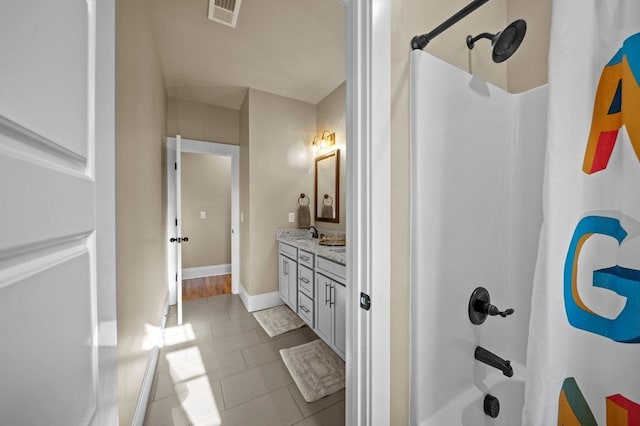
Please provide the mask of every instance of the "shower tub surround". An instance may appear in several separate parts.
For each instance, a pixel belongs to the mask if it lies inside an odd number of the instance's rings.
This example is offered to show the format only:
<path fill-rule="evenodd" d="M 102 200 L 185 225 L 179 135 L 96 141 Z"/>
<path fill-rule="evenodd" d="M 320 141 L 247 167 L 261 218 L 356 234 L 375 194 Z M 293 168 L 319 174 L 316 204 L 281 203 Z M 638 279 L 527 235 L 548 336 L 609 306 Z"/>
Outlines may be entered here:
<path fill-rule="evenodd" d="M 411 53 L 411 355 L 411 424 L 428 426 L 513 425 L 520 424 L 524 399 L 526 356 L 532 287 L 542 215 L 542 192 L 546 131 L 547 87 L 542 87 L 519 94 L 511 94 L 422 51 Z M 468 312 L 469 299 L 474 289 L 481 285 L 491 293 L 491 303 L 503 310 L 513 308 L 516 312 L 506 317 L 490 316 L 480 325 L 471 324 Z M 481 346 L 501 358 L 512 363 L 514 377 L 507 377 L 499 370 L 473 358 L 476 346 Z M 501 410 L 496 418 L 489 417 L 482 409 L 486 394 L 498 397 Z"/>

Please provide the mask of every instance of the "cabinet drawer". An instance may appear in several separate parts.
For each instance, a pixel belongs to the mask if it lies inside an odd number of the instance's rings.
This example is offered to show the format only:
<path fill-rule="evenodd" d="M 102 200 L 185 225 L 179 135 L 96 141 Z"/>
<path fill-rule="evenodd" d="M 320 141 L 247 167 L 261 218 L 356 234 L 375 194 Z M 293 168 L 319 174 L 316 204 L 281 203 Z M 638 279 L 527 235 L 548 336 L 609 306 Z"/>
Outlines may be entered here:
<path fill-rule="evenodd" d="M 298 311 L 299 315 L 310 327 L 314 328 L 314 305 L 312 300 L 303 293 L 299 292 L 298 295 Z"/>
<path fill-rule="evenodd" d="M 306 267 L 300 264 L 298 272 L 298 289 L 304 293 L 309 297 L 313 299 L 314 293 L 314 274 L 313 270 Z"/>
<path fill-rule="evenodd" d="M 336 278 L 342 282 L 346 279 L 346 266 L 319 256 L 316 259 L 316 269 L 324 273 L 328 276 L 335 279 Z"/>
<path fill-rule="evenodd" d="M 279 249 L 280 253 L 294 260 L 298 259 L 297 258 L 297 254 L 298 250 L 296 247 L 280 242 L 279 245 Z"/>
<path fill-rule="evenodd" d="M 310 268 L 314 268 L 314 254 L 303 250 L 299 250 L 298 253 L 298 262 Z"/>

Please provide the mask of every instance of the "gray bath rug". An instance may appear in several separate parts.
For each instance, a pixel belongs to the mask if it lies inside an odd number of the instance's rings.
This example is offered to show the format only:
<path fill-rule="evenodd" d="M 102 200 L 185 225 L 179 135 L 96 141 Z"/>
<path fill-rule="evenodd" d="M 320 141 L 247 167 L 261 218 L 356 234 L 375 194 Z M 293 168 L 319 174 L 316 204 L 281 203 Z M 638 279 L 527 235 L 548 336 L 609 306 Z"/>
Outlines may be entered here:
<path fill-rule="evenodd" d="M 305 400 L 310 403 L 340 390 L 345 387 L 345 362 L 325 343 L 320 339 L 295 347 L 280 350 L 281 357 Z"/>
<path fill-rule="evenodd" d="M 300 328 L 305 325 L 302 319 L 295 314 L 287 305 L 281 305 L 276 307 L 256 312 L 253 315 L 265 331 L 270 337 L 274 337 L 292 330 Z"/>

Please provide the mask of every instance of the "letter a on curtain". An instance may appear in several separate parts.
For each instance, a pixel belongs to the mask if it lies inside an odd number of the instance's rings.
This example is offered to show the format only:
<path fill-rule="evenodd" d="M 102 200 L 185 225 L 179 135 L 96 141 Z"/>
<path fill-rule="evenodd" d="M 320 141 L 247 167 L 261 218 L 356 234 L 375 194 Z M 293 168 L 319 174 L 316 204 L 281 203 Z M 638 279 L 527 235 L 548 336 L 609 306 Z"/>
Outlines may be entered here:
<path fill-rule="evenodd" d="M 553 0 L 549 64 L 549 111 L 544 190 L 544 216 L 534 282 L 527 361 L 527 378 L 523 424 L 532 426 L 565 425 L 640 425 L 640 0 Z"/>

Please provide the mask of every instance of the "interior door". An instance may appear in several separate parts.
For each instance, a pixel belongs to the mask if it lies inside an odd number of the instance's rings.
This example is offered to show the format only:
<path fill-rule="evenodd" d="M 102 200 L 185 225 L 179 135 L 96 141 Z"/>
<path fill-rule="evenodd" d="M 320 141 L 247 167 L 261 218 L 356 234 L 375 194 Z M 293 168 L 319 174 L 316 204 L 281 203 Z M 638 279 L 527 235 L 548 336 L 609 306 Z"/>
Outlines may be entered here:
<path fill-rule="evenodd" d="M 181 212 L 181 136 L 177 134 L 176 139 L 176 163 L 175 161 L 176 187 L 175 191 L 176 197 L 176 237 L 177 241 L 176 248 L 176 285 L 177 307 L 177 319 L 178 325 L 182 325 L 183 321 L 182 284 L 182 254 L 181 245 L 183 240 L 182 235 Z"/>
<path fill-rule="evenodd" d="M 0 425 L 37 425 L 117 424 L 117 388 L 115 282 L 115 192 L 114 46 L 115 28 L 113 0 L 58 0 L 3 0 L 0 16 L 0 249 L 0 414 Z"/>
<path fill-rule="evenodd" d="M 168 254 L 169 304 L 177 304 L 177 322 L 181 325 L 183 321 L 182 280 L 182 244 L 188 242 L 188 237 L 182 237 L 181 208 L 181 163 L 182 141 L 181 136 L 179 134 L 174 138 L 167 138 L 167 220 Z"/>
<path fill-rule="evenodd" d="M 177 175 L 176 170 L 177 166 L 176 151 L 176 138 L 167 138 L 167 168 L 166 172 L 167 182 L 167 248 L 168 263 L 167 268 L 169 302 L 170 305 L 177 305 L 177 254 L 178 244 L 176 243 L 178 235 L 177 233 L 176 188 L 176 183 Z"/>

